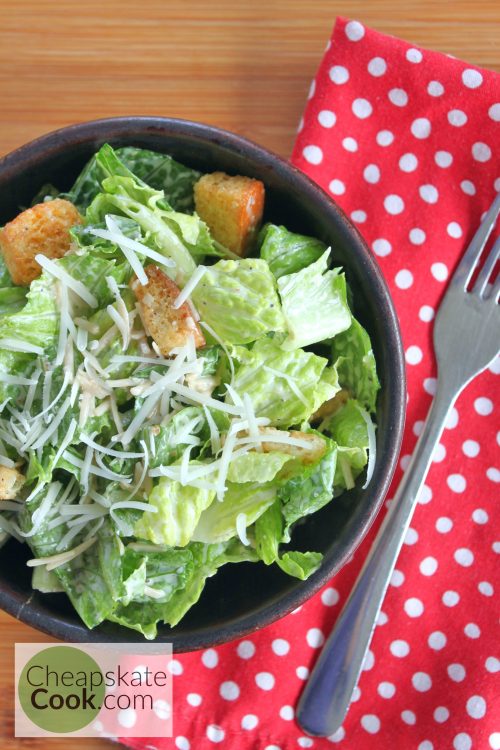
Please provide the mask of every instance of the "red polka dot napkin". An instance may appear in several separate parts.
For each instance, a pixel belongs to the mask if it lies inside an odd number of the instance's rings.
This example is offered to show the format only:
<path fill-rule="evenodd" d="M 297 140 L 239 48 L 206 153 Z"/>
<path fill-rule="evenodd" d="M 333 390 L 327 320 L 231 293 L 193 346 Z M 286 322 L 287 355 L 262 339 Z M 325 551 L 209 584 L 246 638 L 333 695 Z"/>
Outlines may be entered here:
<path fill-rule="evenodd" d="M 389 588 L 351 709 L 342 728 L 329 739 L 308 738 L 294 722 L 294 707 L 316 657 L 349 592 L 373 538 L 374 528 L 349 565 L 298 611 L 246 639 L 214 649 L 178 656 L 174 661 L 174 740 L 123 740 L 135 748 L 212 750 L 217 747 L 245 750 L 290 750 L 300 748 L 363 750 L 395 746 L 424 750 L 500 748 L 500 711 L 498 606 L 494 595 L 500 586 L 498 560 L 499 444 L 498 362 L 482 375 L 461 395 L 448 421 Z M 353 220 L 375 254 L 392 291 L 401 322 L 407 361 L 409 394 L 407 429 L 393 491 L 407 465 L 437 383 L 431 345 L 432 321 L 450 274 L 500 186 L 500 165 L 495 150 L 500 140 L 500 76 L 441 54 L 420 49 L 363 27 L 359 22 L 339 19 L 311 90 L 292 161 L 327 190 Z"/>

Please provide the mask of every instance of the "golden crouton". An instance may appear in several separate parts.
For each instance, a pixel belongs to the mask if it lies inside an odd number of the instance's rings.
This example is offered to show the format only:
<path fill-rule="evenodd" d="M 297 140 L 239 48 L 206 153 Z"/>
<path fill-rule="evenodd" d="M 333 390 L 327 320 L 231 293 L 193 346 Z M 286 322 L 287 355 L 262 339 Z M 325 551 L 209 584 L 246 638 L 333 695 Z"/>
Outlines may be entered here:
<path fill-rule="evenodd" d="M 307 464 L 314 463 L 323 457 L 327 449 L 327 445 L 326 441 L 316 434 L 297 431 L 285 431 L 267 427 L 260 427 L 259 431 L 261 435 L 268 435 L 278 438 L 282 436 L 290 437 L 304 441 L 310 445 L 306 448 L 279 442 L 262 442 L 262 451 L 266 453 L 275 452 L 280 452 L 298 458 L 302 463 Z"/>
<path fill-rule="evenodd" d="M 163 356 L 168 356 L 173 348 L 185 345 L 189 336 L 193 336 L 196 348 L 204 346 L 206 342 L 199 326 L 193 316 L 189 306 L 186 301 L 177 310 L 173 305 L 180 292 L 176 284 L 155 265 L 149 265 L 144 269 L 148 278 L 148 284 L 143 286 L 135 276 L 131 281 L 130 285 L 138 301 L 138 308 L 146 333 L 151 336 L 158 346 Z"/>
<path fill-rule="evenodd" d="M 349 399 L 351 397 L 349 391 L 345 389 L 341 389 L 334 397 L 324 402 L 311 417 L 310 421 L 313 423 L 318 422 L 334 415 Z"/>
<path fill-rule="evenodd" d="M 249 248 L 260 224 L 263 214 L 265 191 L 263 183 L 258 180 L 242 176 L 229 176 L 221 171 L 205 175 L 194 185 L 194 194 L 196 210 L 201 219 L 206 222 L 215 240 L 240 256 L 244 256 Z"/>
<path fill-rule="evenodd" d="M 14 468 L 9 468 L 4 466 L 0 466 L 0 500 L 14 500 L 24 483 L 26 477 Z"/>
<path fill-rule="evenodd" d="M 50 258 L 60 258 L 69 250 L 70 244 L 69 229 L 73 226 L 82 223 L 82 219 L 74 205 L 68 201 L 61 199 L 55 199 L 47 202 L 38 204 L 22 212 L 0 231 L 0 249 L 7 267 L 14 283 L 20 285 L 28 285 L 41 274 L 42 270 L 35 260 L 35 256 L 40 253 Z"/>

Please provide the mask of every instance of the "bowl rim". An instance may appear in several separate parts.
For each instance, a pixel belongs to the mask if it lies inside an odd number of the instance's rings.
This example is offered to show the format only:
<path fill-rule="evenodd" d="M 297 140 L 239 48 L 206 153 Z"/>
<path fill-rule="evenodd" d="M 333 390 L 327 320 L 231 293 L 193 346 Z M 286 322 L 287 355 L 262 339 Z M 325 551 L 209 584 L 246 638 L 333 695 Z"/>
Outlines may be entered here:
<path fill-rule="evenodd" d="M 6 182 L 23 170 L 36 168 L 37 161 L 45 160 L 53 153 L 62 153 L 76 143 L 101 144 L 109 140 L 133 140 L 134 130 L 138 136 L 154 133 L 168 137 L 189 136 L 227 149 L 246 158 L 261 167 L 266 166 L 294 180 L 297 188 L 306 193 L 324 211 L 331 212 L 349 235 L 364 263 L 364 271 L 370 278 L 382 317 L 386 320 L 384 345 L 386 350 L 387 370 L 391 375 L 391 410 L 384 456 L 377 469 L 384 468 L 376 487 L 371 490 L 372 500 L 369 510 L 349 546 L 334 562 L 327 560 L 327 552 L 321 567 L 308 580 L 261 608 L 216 627 L 206 626 L 193 633 L 176 633 L 175 629 L 161 634 L 154 642 L 171 642 L 175 652 L 192 651 L 217 645 L 239 638 L 261 629 L 290 613 L 310 598 L 338 572 L 359 547 L 377 517 L 395 472 L 403 436 L 406 406 L 406 378 L 404 352 L 399 322 L 391 295 L 380 268 L 362 236 L 343 211 L 322 188 L 303 172 L 279 155 L 245 137 L 210 124 L 178 118 L 139 115 L 103 118 L 76 123 L 41 135 L 0 158 L 1 181 Z M 80 620 L 76 623 L 63 616 L 44 611 L 38 604 L 32 602 L 34 591 L 29 596 L 6 585 L 0 576 L 0 608 L 26 624 L 63 641 L 145 642 L 141 634 L 122 628 L 124 638 L 118 639 L 96 629 L 91 631 Z"/>

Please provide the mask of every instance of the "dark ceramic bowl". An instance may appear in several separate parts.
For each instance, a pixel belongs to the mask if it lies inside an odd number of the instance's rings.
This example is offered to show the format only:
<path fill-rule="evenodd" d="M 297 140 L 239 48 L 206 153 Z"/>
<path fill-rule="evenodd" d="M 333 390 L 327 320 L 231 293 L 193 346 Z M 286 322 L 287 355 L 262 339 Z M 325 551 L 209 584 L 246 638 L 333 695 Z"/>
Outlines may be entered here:
<path fill-rule="evenodd" d="M 287 576 L 276 567 L 246 563 L 225 566 L 208 582 L 200 600 L 176 628 L 160 627 L 158 640 L 172 642 L 175 651 L 193 650 L 214 645 L 250 633 L 289 613 L 311 596 L 341 568 L 360 544 L 381 506 L 396 465 L 403 429 L 405 405 L 404 359 L 398 323 L 389 293 L 378 267 L 360 235 L 327 194 L 288 162 L 237 135 L 194 122 L 151 117 L 128 117 L 89 122 L 58 130 L 26 145 L 0 160 L 0 226 L 15 216 L 21 206 L 27 206 L 42 185 L 49 182 L 67 190 L 87 160 L 105 141 L 114 146 L 134 145 L 169 153 L 178 160 L 205 172 L 219 170 L 260 178 L 266 185 L 266 219 L 286 225 L 289 229 L 316 236 L 333 246 L 335 263 L 343 266 L 353 290 L 355 313 L 371 335 L 382 385 L 377 412 L 377 463 L 368 489 L 354 488 L 309 518 L 293 532 L 296 549 L 323 551 L 325 557 L 321 568 L 304 583 Z M 24 565 L 30 552 L 12 539 L 0 551 L 0 606 L 18 619 L 63 641 L 141 641 L 140 634 L 108 622 L 89 632 L 63 594 L 43 594 L 30 589 L 31 570 Z"/>

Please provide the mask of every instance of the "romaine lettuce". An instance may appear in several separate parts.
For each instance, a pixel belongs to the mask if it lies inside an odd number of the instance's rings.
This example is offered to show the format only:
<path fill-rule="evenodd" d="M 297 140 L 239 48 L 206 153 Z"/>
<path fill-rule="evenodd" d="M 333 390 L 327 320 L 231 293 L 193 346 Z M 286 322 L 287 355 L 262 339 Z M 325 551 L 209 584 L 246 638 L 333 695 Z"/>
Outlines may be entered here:
<path fill-rule="evenodd" d="M 332 343 L 332 354 L 338 370 L 340 384 L 349 391 L 370 412 L 375 412 L 377 395 L 380 385 L 377 375 L 375 358 L 373 352 L 369 335 L 357 320 L 353 318 L 351 327 L 335 336 Z"/>
<path fill-rule="evenodd" d="M 270 269 L 276 278 L 295 273 L 321 258 L 326 249 L 326 245 L 317 239 L 288 231 L 285 227 L 266 223 L 259 236 L 260 250 L 260 256 L 268 262 Z"/>

